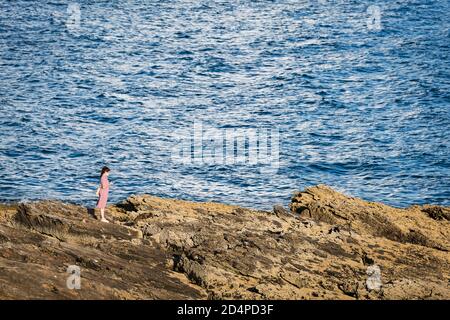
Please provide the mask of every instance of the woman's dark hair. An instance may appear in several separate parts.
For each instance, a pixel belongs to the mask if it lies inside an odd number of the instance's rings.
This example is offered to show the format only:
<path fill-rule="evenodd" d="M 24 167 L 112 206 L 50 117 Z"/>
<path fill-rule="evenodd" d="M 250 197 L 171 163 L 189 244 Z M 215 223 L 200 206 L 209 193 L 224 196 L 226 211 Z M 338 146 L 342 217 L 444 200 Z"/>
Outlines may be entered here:
<path fill-rule="evenodd" d="M 109 172 L 111 170 L 106 166 L 104 166 L 101 171 L 101 173 L 100 177 L 102 177 L 105 172 Z"/>

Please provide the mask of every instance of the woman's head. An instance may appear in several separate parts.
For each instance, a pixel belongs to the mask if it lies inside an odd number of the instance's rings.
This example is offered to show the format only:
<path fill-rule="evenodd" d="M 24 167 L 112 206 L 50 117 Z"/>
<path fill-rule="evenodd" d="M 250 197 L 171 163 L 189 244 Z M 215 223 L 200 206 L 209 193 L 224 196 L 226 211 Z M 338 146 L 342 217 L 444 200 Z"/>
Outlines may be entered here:
<path fill-rule="evenodd" d="M 101 171 L 101 175 L 99 176 L 103 176 L 103 174 L 105 174 L 109 175 L 110 169 L 106 166 L 104 166 Z"/>

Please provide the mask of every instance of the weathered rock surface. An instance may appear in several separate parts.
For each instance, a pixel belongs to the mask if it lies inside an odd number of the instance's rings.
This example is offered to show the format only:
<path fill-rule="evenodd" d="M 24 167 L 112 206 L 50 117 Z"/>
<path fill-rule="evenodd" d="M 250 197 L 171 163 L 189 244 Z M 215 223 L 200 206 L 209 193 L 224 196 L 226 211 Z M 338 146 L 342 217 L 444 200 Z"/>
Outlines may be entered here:
<path fill-rule="evenodd" d="M 15 206 L 0 206 L 0 299 L 200 299 L 205 297 L 204 291 L 188 282 L 185 277 L 167 268 L 167 254 L 159 248 L 147 245 L 139 230 L 111 223 L 102 223 L 90 216 L 85 208 L 56 201 L 42 201 Z M 67 270 L 70 265 L 79 266 L 81 273 L 80 290 L 72 290 L 67 287 L 67 281 L 70 275 Z"/>
<path fill-rule="evenodd" d="M 368 233 L 377 237 L 383 237 L 390 240 L 402 243 L 410 243 L 437 249 L 448 252 L 450 248 L 450 233 L 449 224 L 442 220 L 448 220 L 450 208 L 435 206 L 413 206 L 407 209 L 398 209 L 379 203 L 369 202 L 356 198 L 343 195 L 326 186 L 320 185 L 308 189 L 294 196 L 291 203 L 291 210 L 301 216 L 331 224 L 338 224 L 344 229 L 361 233 Z"/>
<path fill-rule="evenodd" d="M 133 196 L 121 203 L 107 208 L 107 215 L 114 221 L 109 224 L 100 223 L 81 206 L 53 201 L 43 201 L 11 206 L 0 206 L 0 298 L 84 299 L 89 298 L 134 299 L 424 299 L 450 299 L 450 263 L 450 233 L 449 208 L 434 206 L 414 206 L 403 210 L 343 195 L 326 186 L 315 186 L 293 196 L 289 211 L 276 205 L 272 213 L 216 203 L 199 203 L 154 197 L 149 195 Z M 81 290 L 70 290 L 66 288 L 67 268 L 70 264 L 81 267 Z"/>

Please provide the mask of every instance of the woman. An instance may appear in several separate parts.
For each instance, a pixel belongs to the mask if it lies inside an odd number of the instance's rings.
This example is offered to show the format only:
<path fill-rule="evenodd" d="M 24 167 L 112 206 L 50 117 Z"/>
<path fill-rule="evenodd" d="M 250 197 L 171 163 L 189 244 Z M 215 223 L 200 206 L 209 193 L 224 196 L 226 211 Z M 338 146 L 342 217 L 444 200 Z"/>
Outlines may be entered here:
<path fill-rule="evenodd" d="M 104 212 L 108 197 L 109 187 L 109 183 L 108 178 L 110 170 L 107 166 L 104 166 L 101 171 L 100 180 L 100 187 L 97 189 L 96 194 L 99 197 L 97 203 L 96 208 L 99 208 L 101 213 L 101 221 L 104 222 L 108 223 L 109 221 L 105 219 Z"/>

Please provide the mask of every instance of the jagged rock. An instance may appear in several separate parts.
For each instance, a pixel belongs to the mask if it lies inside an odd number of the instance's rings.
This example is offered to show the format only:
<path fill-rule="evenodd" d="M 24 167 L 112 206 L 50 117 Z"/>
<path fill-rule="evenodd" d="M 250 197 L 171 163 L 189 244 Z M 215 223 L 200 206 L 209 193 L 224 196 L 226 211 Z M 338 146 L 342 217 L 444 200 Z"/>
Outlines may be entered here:
<path fill-rule="evenodd" d="M 290 207 L 291 211 L 314 220 L 342 226 L 361 233 L 369 233 L 373 235 L 404 243 L 411 243 L 447 251 L 450 249 L 450 230 L 438 220 L 443 220 L 446 214 L 450 209 L 437 206 L 416 206 L 406 209 L 395 208 L 379 203 L 369 202 L 356 198 L 347 196 L 323 185 L 308 188 L 303 192 L 297 193 L 292 199 Z M 427 212 L 433 219 L 425 219 L 423 212 Z"/>
<path fill-rule="evenodd" d="M 441 206 L 437 206 L 425 205 L 417 208 L 426 213 L 430 217 L 436 220 L 445 220 L 443 219 L 450 221 L 450 208 L 446 208 Z"/>
<path fill-rule="evenodd" d="M 300 213 L 300 220 L 293 215 L 285 214 L 275 206 L 274 211 L 276 215 L 266 212 L 213 203 L 199 203 L 158 198 L 146 195 L 133 197 L 130 201 L 135 208 L 140 208 L 142 217 L 136 225 L 152 231 L 150 237 L 157 239 L 157 243 L 182 259 L 175 263 L 177 270 L 184 273 L 195 283 L 205 288 L 209 297 L 249 299 L 257 298 L 272 299 L 299 299 L 303 297 L 315 298 L 312 293 L 321 289 L 320 298 L 328 299 L 371 298 L 390 299 L 389 295 L 372 295 L 365 289 L 368 276 L 367 269 L 377 263 L 383 276 L 383 281 L 390 282 L 397 278 L 414 278 L 419 292 L 426 292 L 429 280 L 439 288 L 434 297 L 448 294 L 444 281 L 438 279 L 435 272 L 448 275 L 444 269 L 449 265 L 445 250 L 446 241 L 437 244 L 439 235 L 422 238 L 421 219 L 429 219 L 418 209 L 413 212 L 417 219 L 415 224 L 409 223 L 408 228 L 396 224 L 395 208 L 348 197 L 324 186 L 320 186 L 314 194 L 310 189 L 297 194 L 291 205 L 292 213 Z M 358 212 L 366 212 L 371 218 L 359 219 Z M 436 231 L 445 229 L 449 225 L 435 225 Z M 117 216 L 127 215 L 126 211 L 117 210 Z M 150 208 L 147 213 L 139 203 L 143 203 Z M 309 216 L 303 217 L 303 210 L 309 210 Z M 343 283 L 341 279 L 349 279 L 351 285 Z M 299 212 L 294 209 L 296 205 L 304 208 Z M 405 292 L 404 298 L 414 297 Z M 419 273 L 416 263 L 422 266 Z M 374 208 L 384 209 L 376 212 Z M 423 277 L 417 277 L 421 271 Z M 322 287 L 326 283 L 327 291 Z M 389 234 L 390 229 L 395 235 Z"/>
<path fill-rule="evenodd" d="M 289 215 L 290 213 L 289 211 L 285 209 L 282 205 L 274 205 L 273 210 L 273 212 L 277 215 Z"/>
<path fill-rule="evenodd" d="M 126 227 L 112 222 L 108 224 L 102 223 L 88 214 L 86 208 L 56 201 L 38 201 L 15 206 L 15 215 L 8 214 L 9 220 L 0 219 L 0 299 L 196 299 L 207 298 L 204 290 L 192 284 L 177 273 L 167 268 L 167 253 L 156 247 L 142 244 L 142 234 L 140 230 Z M 70 275 L 66 269 L 72 265 L 79 266 L 81 273 L 81 290 L 72 290 L 67 287 L 67 280 Z M 4 218 L 4 211 L 0 209 L 0 217 Z"/>
<path fill-rule="evenodd" d="M 448 208 L 432 206 L 416 206 L 406 209 L 399 209 L 347 196 L 325 186 L 317 186 L 298 193 L 293 197 L 289 214 L 279 208 L 269 212 L 216 203 L 200 203 L 141 195 L 133 196 L 119 204 L 107 207 L 107 214 L 113 221 L 109 224 L 103 224 L 90 215 L 84 207 L 53 201 L 42 201 L 13 206 L 0 206 L 0 298 L 71 298 L 76 299 L 99 298 L 126 299 L 424 299 L 449 299 L 449 221 L 445 217 Z M 81 269 L 83 290 L 67 290 L 65 282 L 67 265 L 78 265 Z"/>
<path fill-rule="evenodd" d="M 142 237 L 142 231 L 118 225 L 103 223 L 97 220 L 91 219 L 90 223 L 86 223 L 86 218 L 88 218 L 88 213 L 86 209 L 75 205 L 67 204 L 57 201 L 41 201 L 26 204 L 22 204 L 18 207 L 18 211 L 16 217 L 16 221 L 27 228 L 32 229 L 44 234 L 50 235 L 61 240 L 65 240 L 70 241 L 70 238 L 82 238 L 86 240 L 104 238 L 120 240 L 129 240 Z"/>

